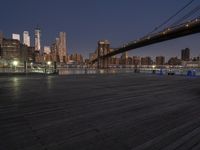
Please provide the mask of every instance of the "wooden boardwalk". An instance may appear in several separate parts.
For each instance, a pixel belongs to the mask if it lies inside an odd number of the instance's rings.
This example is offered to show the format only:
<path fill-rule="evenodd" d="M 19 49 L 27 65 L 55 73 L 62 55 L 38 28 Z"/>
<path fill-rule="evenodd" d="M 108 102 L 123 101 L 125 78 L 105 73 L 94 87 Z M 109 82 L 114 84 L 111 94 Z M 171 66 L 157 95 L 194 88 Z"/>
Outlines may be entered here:
<path fill-rule="evenodd" d="M 59 76 L 45 77 L 40 76 L 18 77 L 0 77 L 0 150 L 200 150 L 200 78 L 192 78 L 176 76 L 136 75 L 132 74 L 120 74 L 116 75 L 91 75 Z"/>

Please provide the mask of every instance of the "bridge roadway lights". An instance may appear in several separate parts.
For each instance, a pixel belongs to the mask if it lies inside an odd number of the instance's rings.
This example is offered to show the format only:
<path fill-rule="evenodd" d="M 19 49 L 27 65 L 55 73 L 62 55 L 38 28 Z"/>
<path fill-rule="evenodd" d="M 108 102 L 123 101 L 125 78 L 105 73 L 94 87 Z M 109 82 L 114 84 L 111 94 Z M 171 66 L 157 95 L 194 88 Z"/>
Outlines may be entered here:
<path fill-rule="evenodd" d="M 113 51 L 103 55 L 104 56 L 100 55 L 100 53 L 98 50 L 98 58 L 93 60 L 93 62 L 96 62 L 99 57 L 108 58 L 106 57 L 111 57 L 118 54 L 135 49 L 150 45 L 174 39 L 186 36 L 193 34 L 200 33 L 200 22 L 199 18 L 197 18 L 192 20 L 191 19 L 190 23 L 186 22 L 176 26 L 165 29 L 162 31 L 155 34 L 149 36 L 145 39 L 141 38 L 140 40 L 136 40 L 133 42 L 128 43 L 121 47 L 117 48 Z"/>

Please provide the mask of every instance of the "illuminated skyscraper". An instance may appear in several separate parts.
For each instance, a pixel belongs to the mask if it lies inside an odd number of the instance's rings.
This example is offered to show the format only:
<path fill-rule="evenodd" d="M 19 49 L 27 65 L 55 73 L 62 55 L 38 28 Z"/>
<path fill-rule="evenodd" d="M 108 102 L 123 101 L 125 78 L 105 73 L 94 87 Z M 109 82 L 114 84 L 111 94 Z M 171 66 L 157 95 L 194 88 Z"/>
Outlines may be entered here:
<path fill-rule="evenodd" d="M 58 53 L 60 61 L 61 62 L 65 62 L 65 58 L 67 54 L 66 41 L 66 33 L 64 32 L 60 32 L 59 35 Z"/>
<path fill-rule="evenodd" d="M 28 31 L 24 31 L 23 34 L 23 44 L 24 44 L 30 47 L 30 39 L 29 32 Z"/>
<path fill-rule="evenodd" d="M 13 33 L 12 35 L 12 39 L 14 39 L 20 41 L 20 35 L 18 34 Z"/>
<path fill-rule="evenodd" d="M 44 53 L 46 54 L 50 54 L 51 51 L 50 46 L 44 46 Z"/>
<path fill-rule="evenodd" d="M 41 32 L 40 28 L 37 27 L 35 30 L 35 50 L 40 52 L 41 54 Z"/>

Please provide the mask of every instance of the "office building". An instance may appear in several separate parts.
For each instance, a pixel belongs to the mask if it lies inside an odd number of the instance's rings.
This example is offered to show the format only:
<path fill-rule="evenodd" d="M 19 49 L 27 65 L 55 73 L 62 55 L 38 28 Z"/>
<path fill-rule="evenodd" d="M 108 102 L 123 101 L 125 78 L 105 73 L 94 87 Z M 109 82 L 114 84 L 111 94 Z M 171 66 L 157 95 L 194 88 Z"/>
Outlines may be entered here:
<path fill-rule="evenodd" d="M 173 66 L 180 65 L 181 65 L 181 60 L 176 57 L 172 57 L 168 60 L 168 64 Z"/>
<path fill-rule="evenodd" d="M 29 61 L 33 60 L 33 48 L 20 43 L 20 41 L 15 39 L 3 39 L 1 47 L 1 58 L 2 58 L 8 61 L 17 60 L 22 61 L 20 62 Z"/>
<path fill-rule="evenodd" d="M 141 60 L 141 65 L 146 66 L 152 65 L 153 64 L 153 60 L 152 62 L 151 57 L 147 56 L 149 57 L 142 57 Z"/>
<path fill-rule="evenodd" d="M 39 51 L 41 55 L 41 32 L 40 28 L 37 27 L 35 30 L 35 51 Z"/>
<path fill-rule="evenodd" d="M 60 62 L 59 55 L 58 51 L 59 53 L 59 38 L 56 38 L 55 42 L 51 45 L 50 49 L 51 49 L 52 58 L 54 62 Z"/>
<path fill-rule="evenodd" d="M 12 39 L 20 41 L 20 34 L 13 33 L 12 35 Z"/>
<path fill-rule="evenodd" d="M 136 56 L 133 56 L 132 64 L 135 66 L 140 65 L 141 62 L 140 57 Z"/>
<path fill-rule="evenodd" d="M 54 56 L 52 52 L 51 54 L 51 47 L 49 46 L 44 46 L 44 54 L 43 52 L 44 60 L 45 62 L 52 61 L 54 61 L 53 56 Z"/>
<path fill-rule="evenodd" d="M 30 39 L 29 32 L 28 31 L 24 31 L 23 34 L 23 44 L 28 45 L 26 46 L 30 47 Z"/>
<path fill-rule="evenodd" d="M 65 59 L 67 55 L 67 51 L 66 40 L 66 33 L 64 32 L 60 32 L 59 35 L 59 39 L 56 40 L 56 42 L 58 45 L 58 51 L 59 59 L 61 63 L 65 62 Z"/>
<path fill-rule="evenodd" d="M 69 60 L 73 61 L 77 64 L 79 64 L 79 65 L 83 63 L 83 56 L 81 54 L 73 53 L 75 54 L 71 54 L 69 57 Z"/>
<path fill-rule="evenodd" d="M 181 60 L 184 61 L 189 61 L 190 59 L 190 49 L 188 48 L 184 48 L 186 49 L 181 50 Z"/>
<path fill-rule="evenodd" d="M 165 64 L 165 57 L 163 56 L 157 56 L 156 59 L 156 64 L 157 66 L 161 66 Z"/>
<path fill-rule="evenodd" d="M 44 53 L 46 54 L 50 54 L 51 50 L 50 46 L 44 46 Z"/>

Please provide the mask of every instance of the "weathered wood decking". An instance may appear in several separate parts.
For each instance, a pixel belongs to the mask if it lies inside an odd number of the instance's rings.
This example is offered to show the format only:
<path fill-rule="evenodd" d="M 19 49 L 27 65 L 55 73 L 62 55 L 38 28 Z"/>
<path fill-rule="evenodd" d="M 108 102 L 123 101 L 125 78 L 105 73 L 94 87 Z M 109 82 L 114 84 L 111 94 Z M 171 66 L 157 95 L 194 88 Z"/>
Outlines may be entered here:
<path fill-rule="evenodd" d="M 0 77 L 0 150 L 161 150 L 200 150 L 200 78 L 193 78 L 174 76 L 161 76 L 122 74 L 116 75 L 90 75 L 62 76 L 42 77 L 38 76 L 26 77 Z"/>

